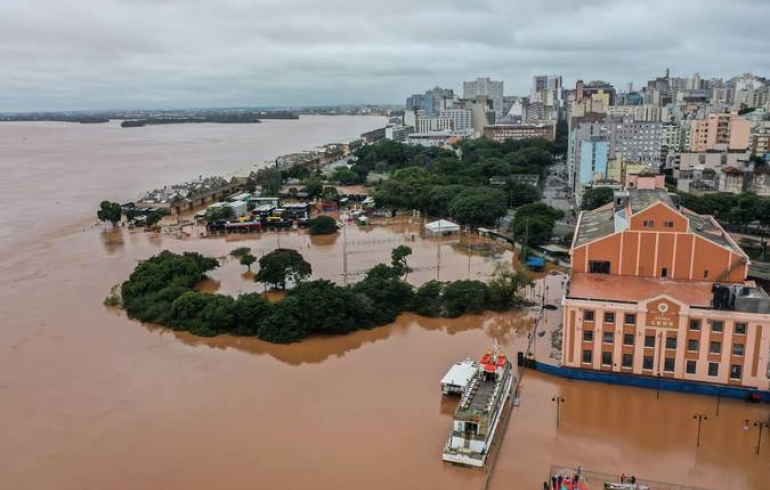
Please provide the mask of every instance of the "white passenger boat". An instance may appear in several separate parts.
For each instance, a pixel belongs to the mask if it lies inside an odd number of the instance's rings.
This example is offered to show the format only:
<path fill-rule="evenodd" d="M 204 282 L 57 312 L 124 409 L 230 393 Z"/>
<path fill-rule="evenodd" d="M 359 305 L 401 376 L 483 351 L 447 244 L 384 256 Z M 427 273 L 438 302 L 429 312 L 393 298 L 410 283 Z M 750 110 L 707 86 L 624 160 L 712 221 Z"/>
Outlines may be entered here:
<path fill-rule="evenodd" d="M 486 352 L 479 362 L 461 363 L 456 373 L 466 372 L 472 366 L 471 375 L 462 391 L 462 395 L 454 416 L 453 427 L 445 446 L 442 460 L 477 467 L 483 467 L 507 402 L 511 394 L 514 375 L 511 363 L 495 344 L 495 349 Z M 459 386 L 459 383 L 447 383 L 447 387 Z"/>

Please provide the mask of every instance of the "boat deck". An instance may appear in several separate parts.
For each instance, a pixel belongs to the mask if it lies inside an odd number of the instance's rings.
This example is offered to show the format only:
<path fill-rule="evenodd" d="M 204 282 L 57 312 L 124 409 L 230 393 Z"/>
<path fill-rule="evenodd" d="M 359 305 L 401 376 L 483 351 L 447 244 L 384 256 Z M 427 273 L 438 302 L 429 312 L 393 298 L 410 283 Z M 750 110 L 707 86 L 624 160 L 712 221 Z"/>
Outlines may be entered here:
<path fill-rule="evenodd" d="M 468 407 L 464 410 L 479 412 L 484 412 L 488 402 L 493 393 L 495 388 L 499 384 L 494 380 L 487 380 L 479 379 L 478 383 L 469 401 Z"/>

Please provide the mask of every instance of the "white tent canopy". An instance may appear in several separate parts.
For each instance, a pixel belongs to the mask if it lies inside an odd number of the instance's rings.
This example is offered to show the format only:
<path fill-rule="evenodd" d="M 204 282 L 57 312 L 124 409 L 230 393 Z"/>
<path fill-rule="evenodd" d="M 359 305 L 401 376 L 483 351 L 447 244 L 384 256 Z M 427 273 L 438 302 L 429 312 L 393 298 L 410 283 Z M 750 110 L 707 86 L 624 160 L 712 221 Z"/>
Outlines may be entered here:
<path fill-rule="evenodd" d="M 439 219 L 439 220 L 425 224 L 425 229 L 428 234 L 434 235 L 456 233 L 460 233 L 460 225 L 444 219 Z"/>

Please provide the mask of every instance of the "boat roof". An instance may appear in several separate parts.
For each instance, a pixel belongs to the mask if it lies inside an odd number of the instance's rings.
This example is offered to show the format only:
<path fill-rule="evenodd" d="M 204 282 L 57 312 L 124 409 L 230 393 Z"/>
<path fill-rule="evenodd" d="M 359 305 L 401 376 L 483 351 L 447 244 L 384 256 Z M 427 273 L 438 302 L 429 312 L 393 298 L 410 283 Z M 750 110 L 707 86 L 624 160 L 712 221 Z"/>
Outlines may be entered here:
<path fill-rule="evenodd" d="M 461 386 L 465 386 L 475 374 L 478 369 L 478 365 L 472 361 L 467 360 L 461 362 L 455 363 L 441 380 L 441 385 L 450 384 Z"/>

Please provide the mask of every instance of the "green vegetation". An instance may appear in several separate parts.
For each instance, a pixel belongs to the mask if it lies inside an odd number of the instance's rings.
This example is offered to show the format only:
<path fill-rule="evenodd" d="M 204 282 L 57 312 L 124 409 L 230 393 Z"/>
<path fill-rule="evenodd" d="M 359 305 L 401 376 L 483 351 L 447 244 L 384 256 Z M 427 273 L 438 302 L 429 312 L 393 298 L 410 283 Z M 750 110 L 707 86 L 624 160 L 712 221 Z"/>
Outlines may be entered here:
<path fill-rule="evenodd" d="M 548 243 L 553 233 L 553 229 L 556 221 L 564 217 L 564 213 L 559 210 L 544 203 L 533 203 L 520 207 L 517 211 L 511 229 L 514 239 L 523 243 L 526 239 L 526 245 L 530 247 L 536 247 Z"/>
<path fill-rule="evenodd" d="M 239 247 L 234 249 L 230 252 L 230 256 L 237 258 L 240 258 L 245 255 L 250 253 L 252 248 L 248 247 Z"/>
<path fill-rule="evenodd" d="M 482 139 L 464 141 L 458 149 L 458 154 L 451 150 L 414 146 L 388 141 L 364 147 L 356 152 L 357 161 L 350 170 L 358 176 L 356 183 L 363 183 L 370 172 L 389 173 L 389 178 L 376 185 L 373 196 L 378 207 L 405 209 L 416 209 L 434 216 L 451 217 L 471 226 L 490 225 L 506 214 L 509 207 L 518 207 L 539 200 L 539 192 L 533 187 L 514 182 L 511 176 L 523 174 L 545 175 L 552 162 L 552 153 L 557 150 L 556 145 L 543 140 L 509 141 L 498 143 Z M 491 180 L 502 185 L 489 185 Z"/>
<path fill-rule="evenodd" d="M 411 247 L 405 245 L 401 245 L 394 248 L 391 252 L 391 267 L 398 270 L 400 274 L 407 274 L 409 271 L 409 269 L 406 258 L 411 255 L 412 251 Z"/>
<path fill-rule="evenodd" d="M 301 281 L 279 302 L 272 304 L 258 294 L 251 293 L 233 297 L 196 291 L 194 287 L 206 273 L 219 265 L 216 259 L 204 257 L 196 253 L 175 254 L 165 251 L 138 265 L 121 287 L 123 304 L 130 317 L 203 336 L 212 336 L 224 333 L 245 336 L 256 336 L 269 342 L 286 343 L 297 341 L 311 335 L 342 334 L 363 328 L 370 328 L 392 322 L 401 313 L 411 311 L 422 315 L 454 317 L 467 313 L 479 313 L 486 309 L 504 310 L 524 305 L 525 301 L 519 294 L 520 288 L 529 283 L 527 276 L 502 269 L 496 272 L 491 283 L 487 285 L 478 281 L 428 282 L 416 290 L 400 278 L 411 250 L 407 247 L 400 247 L 392 252 L 392 265 L 379 264 L 370 270 L 361 282 L 348 286 L 339 286 L 327 280 Z M 299 262 L 307 264 L 307 276 L 311 268 L 297 252 L 278 249 L 281 263 Z M 276 276 L 274 284 L 280 284 L 282 280 Z"/>
<path fill-rule="evenodd" d="M 335 170 L 331 176 L 331 180 L 338 183 L 342 185 L 348 185 L 360 183 L 360 179 L 359 175 L 348 167 L 340 167 Z"/>
<path fill-rule="evenodd" d="M 593 187 L 586 191 L 583 197 L 582 210 L 592 210 L 600 207 L 613 201 L 614 191 L 611 187 Z"/>
<path fill-rule="evenodd" d="M 251 265 L 257 260 L 255 256 L 254 257 L 251 253 L 247 253 L 241 256 L 240 257 L 240 264 L 246 266 L 247 266 L 249 273 L 251 270 Z"/>
<path fill-rule="evenodd" d="M 329 216 L 322 215 L 308 220 L 308 227 L 310 235 L 329 235 L 337 232 L 337 223 L 335 219 Z"/>
<path fill-rule="evenodd" d="M 260 269 L 255 278 L 255 281 L 271 285 L 279 289 L 286 289 L 287 280 L 297 284 L 308 278 L 312 273 L 311 265 L 305 261 L 301 254 L 295 250 L 279 248 L 270 252 L 259 259 L 259 263 Z"/>
<path fill-rule="evenodd" d="M 735 194 L 725 193 L 716 193 L 697 196 L 686 193 L 679 193 L 682 206 L 700 214 L 713 215 L 717 220 L 738 230 L 743 230 L 751 223 L 756 222 L 765 227 L 770 226 L 770 197 L 760 197 L 752 193 Z"/>
<path fill-rule="evenodd" d="M 109 221 L 114 226 L 121 221 L 122 214 L 122 210 L 120 204 L 116 202 L 105 201 L 100 202 L 100 207 L 97 213 L 97 217 L 100 221 L 105 222 Z"/>
<path fill-rule="evenodd" d="M 494 225 L 496 219 L 506 214 L 507 210 L 507 200 L 504 192 L 499 189 L 487 187 L 471 187 L 465 189 L 455 196 L 450 202 L 448 207 L 449 215 L 453 217 L 463 224 L 478 225 Z"/>
<path fill-rule="evenodd" d="M 227 220 L 231 219 L 235 217 L 235 213 L 234 209 L 230 206 L 222 206 L 218 207 L 206 209 L 205 218 L 207 222 L 213 222 L 223 220 Z"/>

